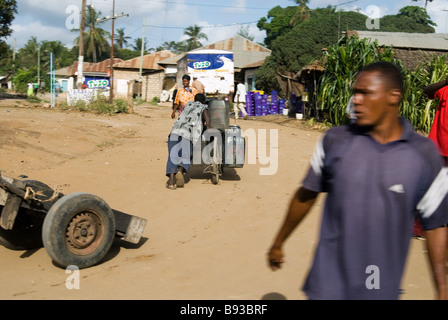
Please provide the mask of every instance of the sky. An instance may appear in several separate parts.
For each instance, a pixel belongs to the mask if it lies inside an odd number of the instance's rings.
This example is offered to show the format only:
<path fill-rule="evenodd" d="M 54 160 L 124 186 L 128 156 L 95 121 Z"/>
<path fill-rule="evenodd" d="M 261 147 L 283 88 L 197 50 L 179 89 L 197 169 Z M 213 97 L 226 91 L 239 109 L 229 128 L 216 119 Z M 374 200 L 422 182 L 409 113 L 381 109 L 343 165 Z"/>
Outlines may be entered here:
<path fill-rule="evenodd" d="M 205 0 L 87 0 L 87 5 L 91 5 L 105 18 L 112 15 L 115 2 L 115 14 L 120 16 L 115 19 L 115 30 L 123 28 L 126 36 L 132 37 L 128 46 L 131 49 L 135 39 L 144 37 L 149 48 L 155 48 L 165 41 L 180 41 L 185 39 L 184 32 L 185 28 L 196 24 L 202 27 L 202 31 L 207 35 L 208 40 L 202 41 L 203 45 L 230 38 L 243 29 L 247 30 L 249 34 L 255 37 L 254 41 L 262 43 L 266 32 L 258 30 L 256 23 L 262 17 L 266 17 L 269 10 L 278 5 L 284 7 L 297 5 L 294 0 L 229 0 L 225 1 Z M 18 50 L 32 37 L 36 37 L 38 41 L 60 41 L 70 49 L 74 44 L 74 40 L 80 33 L 71 31 L 74 26 L 79 27 L 79 13 L 82 4 L 82 0 L 18 0 L 18 11 L 11 26 L 13 33 L 6 39 L 7 43 Z M 356 10 L 373 18 L 380 18 L 385 15 L 396 14 L 403 6 L 414 5 L 424 7 L 426 0 L 332 0 L 310 0 L 308 6 L 312 9 L 324 7 L 331 5 L 343 10 Z M 448 33 L 448 0 L 434 0 L 427 5 L 427 11 L 431 18 L 437 25 L 436 33 Z M 108 20 L 99 25 L 108 32 L 112 32 L 112 21 Z"/>

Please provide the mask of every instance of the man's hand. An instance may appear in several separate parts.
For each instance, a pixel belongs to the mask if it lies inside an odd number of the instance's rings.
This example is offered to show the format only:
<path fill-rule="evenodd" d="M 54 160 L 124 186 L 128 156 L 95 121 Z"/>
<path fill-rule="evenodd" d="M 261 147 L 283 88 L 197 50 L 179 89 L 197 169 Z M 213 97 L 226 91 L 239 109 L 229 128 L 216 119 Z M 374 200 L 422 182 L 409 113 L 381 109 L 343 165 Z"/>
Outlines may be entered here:
<path fill-rule="evenodd" d="M 283 256 L 283 252 L 281 248 L 271 248 L 269 252 L 268 253 L 268 266 L 274 271 L 281 268 L 281 264 L 284 263 Z"/>

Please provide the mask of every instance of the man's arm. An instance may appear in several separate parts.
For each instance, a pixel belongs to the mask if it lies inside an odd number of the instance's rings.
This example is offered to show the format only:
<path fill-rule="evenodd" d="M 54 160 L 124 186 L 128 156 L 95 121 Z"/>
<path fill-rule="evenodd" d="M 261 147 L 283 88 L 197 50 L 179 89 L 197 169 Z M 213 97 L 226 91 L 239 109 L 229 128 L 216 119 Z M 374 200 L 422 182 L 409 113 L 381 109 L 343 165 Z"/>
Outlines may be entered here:
<path fill-rule="evenodd" d="M 433 279 L 437 294 L 436 298 L 440 300 L 447 300 L 446 273 L 446 257 L 447 249 L 446 251 L 447 241 L 447 228 L 441 227 L 430 230 L 426 230 L 425 233 L 426 244 L 428 252 L 428 256 L 431 267 Z"/>
<path fill-rule="evenodd" d="M 206 126 L 207 129 L 211 129 L 210 122 L 210 114 L 209 109 L 205 109 L 203 112 L 203 114 Z"/>
<path fill-rule="evenodd" d="M 175 118 L 177 109 L 179 108 L 179 104 L 175 103 L 174 106 L 171 117 L 173 119 Z"/>
<path fill-rule="evenodd" d="M 448 85 L 448 79 L 446 79 L 439 82 L 429 85 L 423 89 L 423 91 L 427 96 L 431 100 L 435 98 L 435 93 L 442 88 Z"/>
<path fill-rule="evenodd" d="M 268 264 L 273 271 L 281 268 L 281 264 L 284 263 L 283 256 L 284 256 L 282 247 L 285 241 L 309 212 L 316 200 L 318 193 L 300 187 L 292 199 L 286 216 L 283 223 L 278 232 L 268 253 Z"/>

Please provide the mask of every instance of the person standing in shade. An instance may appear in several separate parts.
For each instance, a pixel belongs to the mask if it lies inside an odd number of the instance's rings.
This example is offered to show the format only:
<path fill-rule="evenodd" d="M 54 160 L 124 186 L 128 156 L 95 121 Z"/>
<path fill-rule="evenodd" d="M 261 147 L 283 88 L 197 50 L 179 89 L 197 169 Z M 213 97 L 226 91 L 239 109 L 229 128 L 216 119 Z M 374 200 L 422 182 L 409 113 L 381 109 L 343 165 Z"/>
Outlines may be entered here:
<path fill-rule="evenodd" d="M 284 261 L 283 245 L 286 240 L 305 217 L 316 201 L 318 193 L 327 192 L 319 239 L 312 265 L 303 289 L 310 300 L 329 299 L 338 300 L 399 299 L 400 287 L 412 234 L 412 227 L 415 214 L 419 216 L 425 230 L 426 246 L 437 299 L 447 299 L 445 260 L 447 243 L 448 201 L 446 196 L 448 169 L 443 166 L 443 162 L 435 146 L 430 140 L 414 131 L 411 124 L 398 114 L 403 94 L 403 83 L 401 70 L 389 62 L 378 62 L 366 66 L 358 75 L 354 86 L 355 124 L 336 127 L 329 129 L 317 144 L 308 173 L 291 200 L 287 214 L 267 254 L 268 265 L 273 270 L 279 269 Z"/>

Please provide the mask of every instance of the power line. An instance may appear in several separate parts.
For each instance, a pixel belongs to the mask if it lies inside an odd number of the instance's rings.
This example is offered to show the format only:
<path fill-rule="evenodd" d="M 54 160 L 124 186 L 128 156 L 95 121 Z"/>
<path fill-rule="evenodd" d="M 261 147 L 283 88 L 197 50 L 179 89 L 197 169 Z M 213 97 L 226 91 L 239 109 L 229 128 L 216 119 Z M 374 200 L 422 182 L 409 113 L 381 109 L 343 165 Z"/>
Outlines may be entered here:
<path fill-rule="evenodd" d="M 190 6 L 212 7 L 226 8 L 239 9 L 261 10 L 269 10 L 273 8 L 252 7 L 241 6 L 221 5 L 208 4 L 196 3 L 188 3 L 172 1 L 156 0 L 144 0 L 146 1 L 155 2 L 159 2 L 169 4 L 180 4 Z"/>
<path fill-rule="evenodd" d="M 219 25 L 205 26 L 201 26 L 202 29 L 218 28 L 235 26 L 253 24 L 258 22 L 256 21 L 252 22 L 240 23 L 236 23 L 225 25 Z M 150 25 L 146 25 L 146 26 L 151 28 L 170 29 L 185 29 L 188 27 L 172 26 L 164 26 Z"/>

